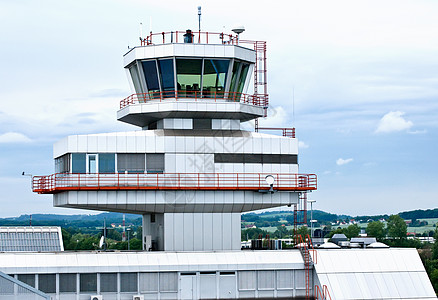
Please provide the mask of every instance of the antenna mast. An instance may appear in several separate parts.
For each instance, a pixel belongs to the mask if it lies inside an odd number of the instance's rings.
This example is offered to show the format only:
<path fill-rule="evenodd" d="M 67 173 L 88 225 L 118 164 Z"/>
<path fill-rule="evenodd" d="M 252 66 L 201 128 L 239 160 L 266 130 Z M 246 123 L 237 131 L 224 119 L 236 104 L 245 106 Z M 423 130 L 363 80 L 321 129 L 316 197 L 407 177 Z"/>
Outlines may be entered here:
<path fill-rule="evenodd" d="M 198 6 L 198 23 L 199 33 L 201 30 L 201 6 Z"/>

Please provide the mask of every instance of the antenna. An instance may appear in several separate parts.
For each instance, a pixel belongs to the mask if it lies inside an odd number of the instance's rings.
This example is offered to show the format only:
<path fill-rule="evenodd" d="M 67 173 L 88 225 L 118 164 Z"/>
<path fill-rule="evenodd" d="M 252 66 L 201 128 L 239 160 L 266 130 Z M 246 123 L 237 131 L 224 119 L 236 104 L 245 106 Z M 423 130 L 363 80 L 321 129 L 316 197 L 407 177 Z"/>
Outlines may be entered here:
<path fill-rule="evenodd" d="M 201 30 L 201 6 L 198 6 L 198 21 L 199 33 Z"/>
<path fill-rule="evenodd" d="M 139 25 L 140 25 L 140 39 L 142 39 L 143 35 L 143 25 L 141 21 Z"/>
<path fill-rule="evenodd" d="M 239 40 L 239 35 L 245 31 L 245 27 L 243 25 L 239 24 L 235 24 L 232 28 L 232 30 L 236 35 L 237 33 L 237 43 Z"/>
<path fill-rule="evenodd" d="M 292 127 L 295 127 L 295 106 L 294 91 L 294 85 L 293 87 L 293 105 L 292 110 L 293 108 L 292 115 Z"/>

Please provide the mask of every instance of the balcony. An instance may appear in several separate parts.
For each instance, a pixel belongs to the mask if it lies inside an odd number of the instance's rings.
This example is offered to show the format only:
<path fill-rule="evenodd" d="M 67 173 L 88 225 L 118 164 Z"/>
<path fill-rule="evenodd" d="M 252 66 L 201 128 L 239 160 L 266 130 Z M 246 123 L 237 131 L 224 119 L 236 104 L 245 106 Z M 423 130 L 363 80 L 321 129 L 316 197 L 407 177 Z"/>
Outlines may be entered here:
<path fill-rule="evenodd" d="M 101 190 L 105 191 L 114 190 L 201 190 L 258 191 L 267 192 L 270 188 L 265 179 L 266 175 L 272 175 L 275 180 L 273 187 L 274 191 L 306 192 L 317 189 L 317 178 L 315 174 L 292 174 L 282 173 L 278 174 L 246 173 L 166 173 L 146 174 L 142 173 L 136 174 L 81 174 L 57 173 L 52 175 L 42 176 L 34 176 L 32 180 L 32 191 L 41 194 L 53 194 L 65 191 L 97 191 Z"/>

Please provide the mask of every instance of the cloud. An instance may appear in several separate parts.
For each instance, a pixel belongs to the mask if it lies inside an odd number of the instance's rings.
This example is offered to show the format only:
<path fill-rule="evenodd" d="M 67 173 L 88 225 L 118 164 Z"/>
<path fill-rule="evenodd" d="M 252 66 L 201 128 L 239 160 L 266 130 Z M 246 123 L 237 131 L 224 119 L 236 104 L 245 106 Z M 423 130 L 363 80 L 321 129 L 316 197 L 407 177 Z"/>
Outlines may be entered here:
<path fill-rule="evenodd" d="M 32 141 L 32 140 L 23 134 L 15 132 L 8 132 L 1 135 L 0 136 L 0 143 L 27 143 Z"/>
<path fill-rule="evenodd" d="M 340 166 L 343 165 L 347 164 L 353 161 L 353 158 L 344 159 L 340 158 L 338 160 L 337 158 L 336 164 Z"/>
<path fill-rule="evenodd" d="M 300 149 L 304 149 L 309 148 L 309 145 L 302 141 L 300 141 L 298 142 L 298 146 Z"/>
<path fill-rule="evenodd" d="M 383 116 L 379 123 L 379 124 L 375 132 L 378 133 L 387 133 L 408 130 L 413 126 L 413 123 L 404 119 L 403 116 L 406 113 L 399 111 L 391 111 Z"/>

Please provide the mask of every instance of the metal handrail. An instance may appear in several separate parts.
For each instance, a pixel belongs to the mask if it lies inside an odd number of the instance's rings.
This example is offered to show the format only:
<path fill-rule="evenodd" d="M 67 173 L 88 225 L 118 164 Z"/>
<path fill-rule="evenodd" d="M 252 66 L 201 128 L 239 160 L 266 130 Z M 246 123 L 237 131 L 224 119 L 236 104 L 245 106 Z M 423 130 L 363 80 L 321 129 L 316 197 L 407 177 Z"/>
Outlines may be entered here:
<path fill-rule="evenodd" d="M 50 300 L 51 298 L 52 297 L 39 290 L 29 285 L 10 276 L 0 271 L 0 279 L 3 279 L 17 285 L 30 293 L 36 294 L 36 295 L 41 297 L 47 300 Z"/>
<path fill-rule="evenodd" d="M 276 179 L 272 189 L 282 191 L 308 191 L 317 189 L 317 178 L 315 174 L 305 174 L 273 173 L 269 174 L 259 173 L 145 173 L 136 173 L 132 174 L 120 173 L 96 173 L 90 174 L 68 173 L 55 173 L 55 174 L 44 176 L 34 176 L 32 179 L 32 188 L 34 192 L 41 193 L 55 193 L 63 191 L 80 190 L 250 190 L 254 191 L 265 190 L 269 190 L 270 186 L 265 181 L 265 177 L 270 174 Z"/>
<path fill-rule="evenodd" d="M 316 285 L 315 286 L 315 299 L 317 300 L 322 299 L 320 300 L 325 300 L 332 299 L 327 286 L 325 285 L 322 286 L 322 289 L 320 286 Z"/>
<path fill-rule="evenodd" d="M 267 94 L 253 94 L 253 95 L 235 92 L 213 91 L 198 91 L 176 90 L 171 90 L 167 91 L 161 91 L 133 94 L 120 101 L 120 109 L 132 105 L 151 102 L 176 101 L 183 99 L 193 101 L 203 101 L 238 102 L 266 108 L 268 107 L 269 103 Z"/>

